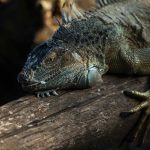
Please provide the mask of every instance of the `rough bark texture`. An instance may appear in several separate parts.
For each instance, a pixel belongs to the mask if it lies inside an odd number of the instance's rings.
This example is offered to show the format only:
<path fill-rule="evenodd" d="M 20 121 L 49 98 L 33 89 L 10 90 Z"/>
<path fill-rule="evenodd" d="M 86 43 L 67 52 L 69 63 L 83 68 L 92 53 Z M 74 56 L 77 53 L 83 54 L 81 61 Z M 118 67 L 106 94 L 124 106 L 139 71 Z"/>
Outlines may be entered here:
<path fill-rule="evenodd" d="M 129 78 L 106 76 L 104 79 L 104 83 L 98 83 L 94 88 L 90 89 L 71 91 L 66 91 L 62 92 L 59 96 L 40 99 L 33 96 L 26 96 L 6 104 L 0 108 L 0 150 L 9 150 L 13 148 L 13 150 L 27 149 L 34 150 L 34 149 L 39 150 L 74 149 L 90 150 L 101 149 L 116 149 L 118 145 L 123 138 L 127 132 L 135 122 L 138 116 L 138 114 L 125 119 L 120 118 L 119 115 L 121 111 L 124 111 L 129 109 L 137 104 L 137 102 L 126 97 L 120 92 L 124 89 L 129 89 L 144 90 L 147 78 L 143 77 Z M 144 145 L 150 146 L 150 141 L 148 136 Z"/>

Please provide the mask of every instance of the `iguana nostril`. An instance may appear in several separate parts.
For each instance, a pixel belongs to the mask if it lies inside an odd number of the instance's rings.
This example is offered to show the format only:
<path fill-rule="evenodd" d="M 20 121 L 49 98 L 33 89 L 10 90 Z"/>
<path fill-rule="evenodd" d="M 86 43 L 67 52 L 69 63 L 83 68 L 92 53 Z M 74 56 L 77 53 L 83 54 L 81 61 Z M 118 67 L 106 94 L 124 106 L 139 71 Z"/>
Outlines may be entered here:
<path fill-rule="evenodd" d="M 21 71 L 18 75 L 17 79 L 19 83 L 23 83 L 27 82 L 27 75 L 23 72 L 25 71 Z"/>
<path fill-rule="evenodd" d="M 18 82 L 22 84 L 25 84 L 29 82 L 31 83 L 36 81 L 32 81 L 33 79 L 33 72 L 31 71 L 26 71 L 23 69 L 19 74 L 17 78 Z"/>

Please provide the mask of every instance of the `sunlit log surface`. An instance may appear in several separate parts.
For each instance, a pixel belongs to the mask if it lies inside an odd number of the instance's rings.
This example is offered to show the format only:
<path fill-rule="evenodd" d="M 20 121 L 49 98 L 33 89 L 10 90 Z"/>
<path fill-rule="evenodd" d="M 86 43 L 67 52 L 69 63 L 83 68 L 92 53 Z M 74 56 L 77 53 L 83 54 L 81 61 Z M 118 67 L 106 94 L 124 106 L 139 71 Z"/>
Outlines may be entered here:
<path fill-rule="evenodd" d="M 61 92 L 59 96 L 55 97 L 54 96 L 47 98 L 39 99 L 33 96 L 26 96 L 8 103 L 0 108 L 0 150 L 11 150 L 9 149 L 18 150 L 53 150 L 60 149 L 68 150 L 72 149 L 92 150 L 99 149 L 97 150 L 117 149 L 118 145 L 123 138 L 127 132 L 135 122 L 138 116 L 138 114 L 125 119 L 120 118 L 119 115 L 121 111 L 124 111 L 129 109 L 137 104 L 137 102 L 124 96 L 121 92 L 124 89 L 131 89 L 142 90 L 146 89 L 147 78 L 143 77 L 136 77 L 128 78 L 109 76 L 105 76 L 102 84 L 98 83 L 96 86 L 91 89 L 80 90 L 72 91 L 65 91 Z M 143 148 L 147 146 L 148 148 L 150 145 L 150 138 L 147 133 L 147 137 Z"/>

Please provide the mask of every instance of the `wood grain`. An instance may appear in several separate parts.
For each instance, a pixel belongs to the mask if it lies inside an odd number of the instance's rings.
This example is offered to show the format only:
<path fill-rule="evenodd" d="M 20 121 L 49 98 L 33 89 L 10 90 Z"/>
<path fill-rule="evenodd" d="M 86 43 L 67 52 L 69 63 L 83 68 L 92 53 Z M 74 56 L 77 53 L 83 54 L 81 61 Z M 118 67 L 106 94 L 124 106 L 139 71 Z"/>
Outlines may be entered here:
<path fill-rule="evenodd" d="M 91 150 L 100 149 L 116 149 L 123 138 L 127 132 L 135 122 L 139 114 L 137 114 L 125 119 L 119 117 L 120 112 L 128 110 L 133 106 L 137 105 L 137 102 L 124 96 L 121 91 L 124 89 L 129 89 L 144 90 L 146 87 L 147 78 L 143 77 L 131 77 L 122 78 L 124 77 L 104 76 L 104 83 L 99 83 L 94 87 L 90 89 L 71 91 L 62 91 L 59 96 L 40 99 L 33 96 L 28 95 L 20 98 L 4 105 L 0 109 L 0 150 L 10 150 L 13 146 L 13 150 L 29 150 L 47 150 L 66 149 L 64 150 L 73 149 Z M 150 144 L 150 138 L 147 138 L 144 146 Z"/>

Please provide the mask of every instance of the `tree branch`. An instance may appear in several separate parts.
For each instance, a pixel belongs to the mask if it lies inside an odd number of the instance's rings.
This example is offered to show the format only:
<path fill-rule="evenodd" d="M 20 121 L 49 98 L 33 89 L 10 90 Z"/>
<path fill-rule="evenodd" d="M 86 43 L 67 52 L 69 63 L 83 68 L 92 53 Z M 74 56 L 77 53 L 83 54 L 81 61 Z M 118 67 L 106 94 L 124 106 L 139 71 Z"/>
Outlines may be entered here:
<path fill-rule="evenodd" d="M 61 92 L 59 96 L 40 99 L 33 96 L 25 96 L 6 104 L 0 108 L 0 143 L 2 150 L 10 149 L 14 149 L 18 150 L 23 149 L 30 149 L 43 150 L 47 149 L 51 150 L 62 149 L 83 149 L 87 150 L 98 149 L 115 149 L 119 144 L 127 132 L 135 122 L 139 114 L 137 114 L 125 119 L 119 117 L 120 112 L 128 110 L 133 106 L 134 106 L 138 103 L 134 100 L 130 100 L 120 92 L 125 89 L 144 90 L 144 88 L 147 78 L 142 77 L 124 78 L 120 77 L 106 76 L 103 83 L 99 83 L 94 88 L 90 89 L 71 91 L 65 91 Z M 150 143 L 147 139 L 146 144 Z"/>

